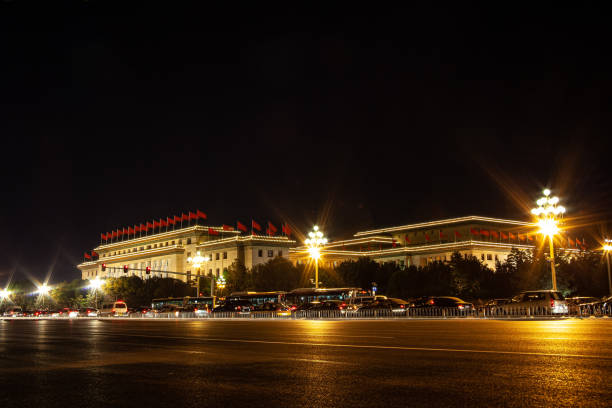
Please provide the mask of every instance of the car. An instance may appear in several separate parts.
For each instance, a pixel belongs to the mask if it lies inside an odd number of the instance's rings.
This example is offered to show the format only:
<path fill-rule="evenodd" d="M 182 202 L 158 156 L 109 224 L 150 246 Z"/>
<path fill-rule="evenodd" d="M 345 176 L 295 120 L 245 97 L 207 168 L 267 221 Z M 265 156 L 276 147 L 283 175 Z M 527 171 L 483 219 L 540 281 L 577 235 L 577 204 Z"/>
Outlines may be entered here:
<path fill-rule="evenodd" d="M 600 301 L 600 298 L 595 297 L 578 296 L 580 297 L 573 297 L 565 298 L 568 308 L 568 314 L 580 314 L 580 305 L 592 303 Z"/>
<path fill-rule="evenodd" d="M 128 311 L 128 315 L 134 317 L 145 316 L 148 312 L 151 309 L 147 307 L 138 307 L 136 308 L 129 308 Z"/>
<path fill-rule="evenodd" d="M 387 310 L 394 314 L 405 314 L 409 306 L 409 302 L 402 299 L 394 298 L 382 298 L 374 301 L 370 303 L 365 304 L 359 308 L 360 311 L 371 310 Z"/>
<path fill-rule="evenodd" d="M 78 315 L 81 317 L 97 317 L 99 316 L 99 312 L 98 309 L 92 308 L 81 308 L 80 310 L 79 308 Z"/>
<path fill-rule="evenodd" d="M 233 312 L 241 314 L 248 314 L 252 311 L 253 307 L 252 303 L 247 300 L 229 300 L 213 309 L 212 313 L 229 312 Z"/>
<path fill-rule="evenodd" d="M 525 291 L 514 297 L 510 303 L 500 306 L 503 311 L 507 313 L 511 313 L 548 314 L 568 314 L 568 305 L 560 291 L 548 290 L 534 290 L 532 291 Z"/>
<path fill-rule="evenodd" d="M 17 306 L 7 308 L 3 314 L 3 316 L 8 317 L 19 317 L 23 316 L 23 310 L 21 307 Z"/>
<path fill-rule="evenodd" d="M 498 298 L 496 299 L 492 299 L 486 302 L 481 308 L 483 310 L 488 314 L 504 313 L 503 305 L 510 304 L 513 300 L 509 298 Z"/>
<path fill-rule="evenodd" d="M 607 315 L 612 314 L 612 296 L 608 296 L 600 300 L 582 304 L 580 306 L 580 310 L 581 314 Z"/>
<path fill-rule="evenodd" d="M 421 298 L 417 300 L 412 307 L 421 308 L 430 308 L 434 307 L 441 308 L 450 308 L 457 309 L 461 311 L 470 311 L 474 309 L 474 305 L 461 299 L 456 297 L 444 296 L 431 296 L 433 297 Z"/>
<path fill-rule="evenodd" d="M 67 318 L 77 318 L 79 313 L 77 309 L 67 307 L 63 307 L 65 308 L 55 310 L 51 312 L 50 311 L 50 316 L 58 318 L 58 317 Z"/>
<path fill-rule="evenodd" d="M 326 300 L 316 303 L 312 302 L 312 307 L 307 310 L 313 311 L 334 310 L 342 311 L 347 305 L 344 301 L 338 300 Z"/>
<path fill-rule="evenodd" d="M 34 311 L 33 316 L 36 317 L 44 317 L 49 315 L 49 310 L 44 309 L 41 309 Z"/>
<path fill-rule="evenodd" d="M 292 311 L 291 307 L 280 302 L 264 302 L 263 304 L 257 305 L 253 307 L 252 313 L 256 314 L 267 314 L 279 316 L 290 316 Z"/>

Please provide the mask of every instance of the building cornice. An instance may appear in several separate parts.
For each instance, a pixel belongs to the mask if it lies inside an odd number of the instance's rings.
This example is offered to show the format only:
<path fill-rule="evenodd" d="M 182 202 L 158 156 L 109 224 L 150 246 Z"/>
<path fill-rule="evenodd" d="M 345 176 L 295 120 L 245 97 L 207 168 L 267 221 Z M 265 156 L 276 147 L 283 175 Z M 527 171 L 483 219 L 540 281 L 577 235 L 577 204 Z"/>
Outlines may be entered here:
<path fill-rule="evenodd" d="M 358 232 L 353 235 L 356 237 L 365 236 L 375 234 L 386 233 L 423 228 L 436 227 L 443 225 L 472 222 L 483 222 L 517 226 L 533 226 L 533 223 L 521 221 L 495 218 L 479 216 L 468 216 L 462 217 L 440 220 L 392 227 L 383 228 Z"/>
<path fill-rule="evenodd" d="M 120 261 L 125 261 L 143 258 L 149 258 L 152 256 L 164 255 L 174 253 L 181 253 L 185 251 L 184 246 L 174 245 L 172 246 L 148 249 L 141 251 L 115 255 L 101 258 L 95 261 L 90 261 L 79 264 L 77 268 L 81 269 L 82 267 L 86 267 L 94 265 L 99 265 L 103 263 L 112 263 Z"/>
<path fill-rule="evenodd" d="M 275 237 L 273 236 L 251 235 L 246 236 L 238 236 L 234 237 L 208 241 L 197 244 L 196 248 L 200 249 L 209 248 L 219 246 L 223 246 L 232 243 L 238 244 L 261 243 L 280 243 L 288 245 L 286 246 L 292 245 L 297 242 L 284 236 Z"/>
<path fill-rule="evenodd" d="M 214 227 L 195 225 L 196 226 L 187 227 L 180 229 L 148 235 L 141 237 L 124 240 L 106 244 L 102 244 L 94 248 L 97 252 L 118 248 L 124 246 L 131 246 L 152 241 L 153 240 L 161 240 L 175 238 L 189 233 L 198 232 L 207 233 L 209 229 L 225 234 L 231 234 L 233 235 L 241 233 L 238 231 L 227 231 L 220 227 Z"/>

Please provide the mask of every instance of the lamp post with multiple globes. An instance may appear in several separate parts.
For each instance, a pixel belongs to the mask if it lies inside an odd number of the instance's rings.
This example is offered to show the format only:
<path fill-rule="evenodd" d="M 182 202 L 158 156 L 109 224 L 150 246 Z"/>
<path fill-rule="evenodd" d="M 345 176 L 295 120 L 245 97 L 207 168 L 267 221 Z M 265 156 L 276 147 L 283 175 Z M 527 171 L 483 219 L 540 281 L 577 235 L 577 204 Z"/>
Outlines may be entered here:
<path fill-rule="evenodd" d="M 609 254 L 612 249 L 612 239 L 605 239 L 605 243 L 603 247 L 604 251 L 606 255 L 607 267 L 608 276 L 609 290 L 609 295 L 612 296 L 612 282 L 611 278 L 610 265 Z"/>
<path fill-rule="evenodd" d="M 327 238 L 324 237 L 318 226 L 315 225 L 312 232 L 309 233 L 309 238 L 305 240 L 305 244 L 308 246 L 308 250 L 310 257 L 314 260 L 315 264 L 315 288 L 318 288 L 319 283 L 318 278 L 318 260 L 321 256 L 321 249 L 327 242 Z"/>
<path fill-rule="evenodd" d="M 559 201 L 559 197 L 550 197 L 551 192 L 548 188 L 543 191 L 544 196 L 537 200 L 538 207 L 531 210 L 531 213 L 538 218 L 539 233 L 549 237 L 550 258 L 552 279 L 552 290 L 557 291 L 555 264 L 553 244 L 553 238 L 555 234 L 559 232 L 558 224 L 560 219 L 565 212 L 565 207 L 558 205 Z"/>

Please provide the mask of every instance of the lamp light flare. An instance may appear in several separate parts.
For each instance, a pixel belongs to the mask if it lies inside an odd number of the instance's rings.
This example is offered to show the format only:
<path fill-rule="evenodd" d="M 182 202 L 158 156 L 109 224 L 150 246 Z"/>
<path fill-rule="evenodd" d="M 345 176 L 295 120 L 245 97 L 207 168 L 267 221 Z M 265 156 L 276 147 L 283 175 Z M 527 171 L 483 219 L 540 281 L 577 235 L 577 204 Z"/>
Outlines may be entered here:
<path fill-rule="evenodd" d="M 104 285 L 104 281 L 102 280 L 98 277 L 97 277 L 90 282 L 90 287 L 91 289 L 98 290 Z"/>
<path fill-rule="evenodd" d="M 0 299 L 5 300 L 9 298 L 11 294 L 11 292 L 7 289 L 2 289 L 4 290 L 0 290 Z"/>
<path fill-rule="evenodd" d="M 46 295 L 49 293 L 50 289 L 50 287 L 45 283 L 38 287 L 38 288 L 36 293 L 40 295 Z"/>
<path fill-rule="evenodd" d="M 544 189 L 543 192 L 543 193 L 545 196 L 549 196 L 551 193 L 552 192 L 548 189 Z"/>

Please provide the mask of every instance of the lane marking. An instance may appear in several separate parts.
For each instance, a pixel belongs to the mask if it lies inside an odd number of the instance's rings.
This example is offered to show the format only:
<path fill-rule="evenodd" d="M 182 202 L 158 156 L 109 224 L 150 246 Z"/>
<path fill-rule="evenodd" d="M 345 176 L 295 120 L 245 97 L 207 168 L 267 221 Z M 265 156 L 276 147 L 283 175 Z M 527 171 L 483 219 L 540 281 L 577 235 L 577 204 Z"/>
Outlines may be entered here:
<path fill-rule="evenodd" d="M 463 349 L 397 346 L 369 345 L 345 344 L 320 343 L 259 340 L 237 339 L 231 339 L 204 337 L 157 336 L 151 335 L 127 334 L 113 334 L 107 333 L 106 336 L 116 336 L 125 335 L 137 337 L 171 339 L 211 342 L 246 343 L 247 344 L 268 344 L 325 347 L 368 349 L 415 351 L 442 352 L 468 353 L 485 354 L 515 355 L 532 356 L 555 357 L 574 358 L 599 359 L 612 360 L 612 356 L 588 355 L 557 353 L 527 352 L 496 350 Z"/>

